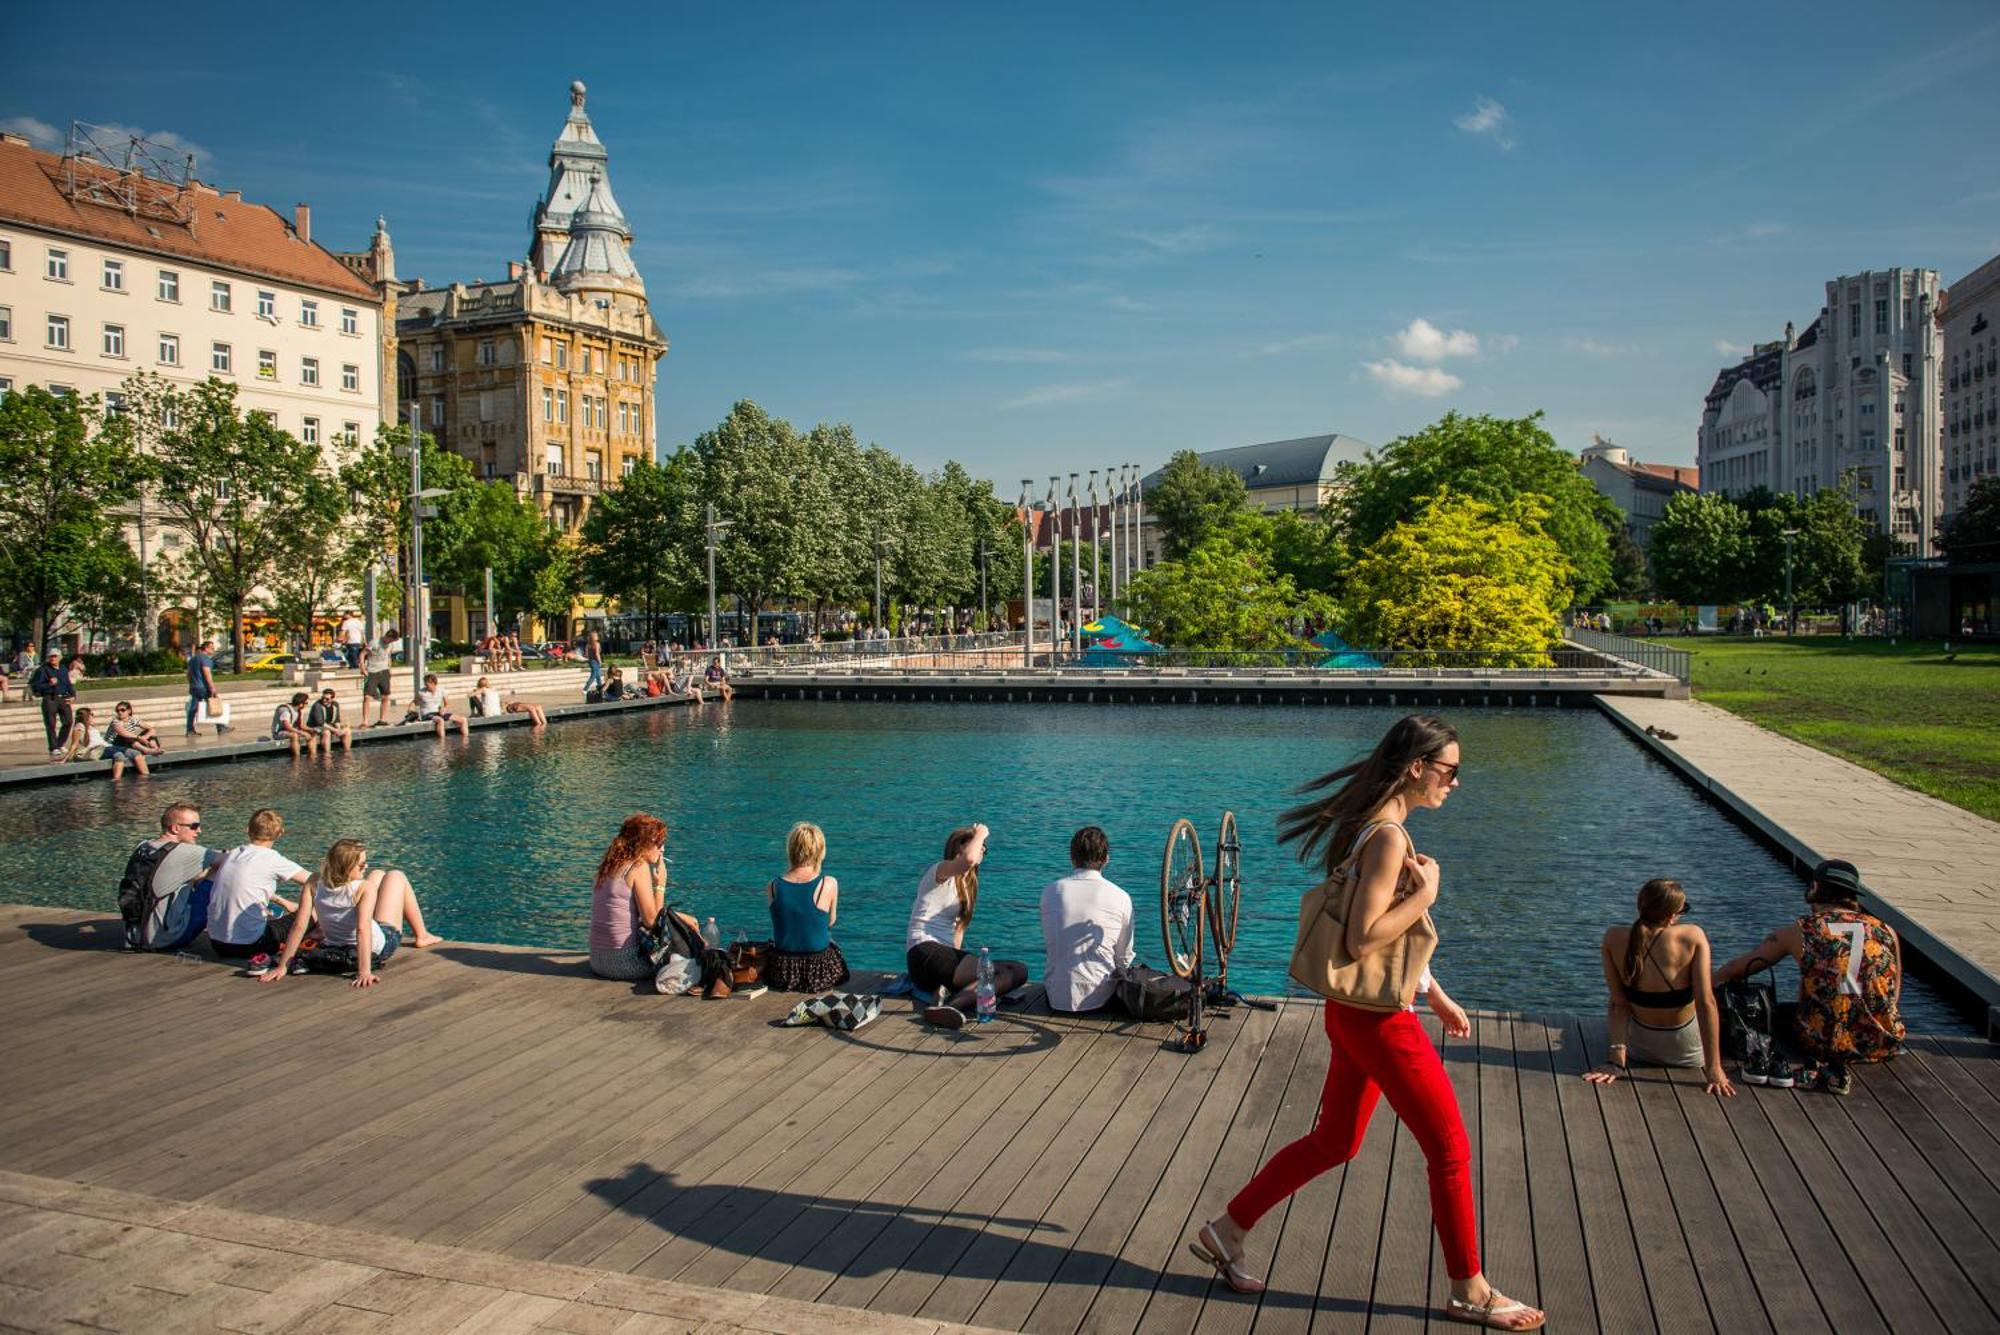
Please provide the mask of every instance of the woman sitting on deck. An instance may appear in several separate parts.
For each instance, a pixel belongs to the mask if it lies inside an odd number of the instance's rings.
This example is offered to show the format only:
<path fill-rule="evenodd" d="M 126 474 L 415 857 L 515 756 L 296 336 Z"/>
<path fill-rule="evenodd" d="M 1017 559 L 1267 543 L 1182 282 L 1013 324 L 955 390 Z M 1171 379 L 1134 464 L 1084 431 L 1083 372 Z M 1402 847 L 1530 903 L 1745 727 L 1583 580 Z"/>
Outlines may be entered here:
<path fill-rule="evenodd" d="M 645 935 L 656 927 L 664 907 L 666 823 L 651 815 L 635 814 L 628 817 L 601 860 L 593 890 L 589 937 L 591 970 L 599 976 L 617 980 L 635 980 L 653 976 L 657 967 Z M 693 917 L 679 913 L 679 920 L 699 936 L 699 925 Z"/>
<path fill-rule="evenodd" d="M 787 838 L 788 871 L 766 887 L 773 929 L 773 945 L 762 978 L 775 991 L 817 993 L 844 985 L 851 976 L 841 951 L 830 939 L 830 930 L 837 918 L 838 881 L 822 871 L 827 846 L 823 830 L 808 821 L 794 825 Z"/>
<path fill-rule="evenodd" d="M 929 1022 L 948 1028 L 960 1028 L 976 1004 L 978 956 L 962 948 L 966 929 L 976 907 L 979 867 L 986 853 L 988 826 L 976 824 L 952 830 L 945 843 L 943 860 L 929 867 L 919 882 L 906 934 L 906 968 L 917 990 L 936 993 L 936 1002 L 923 1012 Z M 1026 984 L 1027 966 L 1015 960 L 992 960 L 995 996 L 1003 996 Z"/>
<path fill-rule="evenodd" d="M 338 967 L 352 966 L 356 975 L 349 985 L 366 989 L 377 981 L 375 972 L 403 943 L 405 921 L 413 948 L 429 948 L 442 939 L 428 932 L 413 886 L 401 870 L 368 868 L 367 848 L 362 841 L 344 837 L 331 846 L 317 874 L 302 888 L 299 912 L 294 914 L 276 966 L 262 973 L 260 981 L 267 984 L 283 980 L 300 950 L 309 926 L 317 923 L 319 943 L 310 953 L 314 961 L 330 963 L 338 956 Z M 365 951 L 360 944 L 362 924 L 366 923 L 370 941 Z"/>
<path fill-rule="evenodd" d="M 1710 945 L 1701 927 L 1679 921 L 1689 910 L 1681 884 L 1671 879 L 1648 880 L 1638 893 L 1638 917 L 1630 926 L 1607 929 L 1601 945 L 1601 959 L 1609 992 L 1609 1060 L 1584 1076 L 1593 1083 L 1611 1083 L 1624 1074 L 1628 1061 L 1663 1067 L 1702 1068 L 1707 1092 L 1732 1098 L 1736 1091 L 1722 1068 L 1719 1015 L 1710 976 Z"/>

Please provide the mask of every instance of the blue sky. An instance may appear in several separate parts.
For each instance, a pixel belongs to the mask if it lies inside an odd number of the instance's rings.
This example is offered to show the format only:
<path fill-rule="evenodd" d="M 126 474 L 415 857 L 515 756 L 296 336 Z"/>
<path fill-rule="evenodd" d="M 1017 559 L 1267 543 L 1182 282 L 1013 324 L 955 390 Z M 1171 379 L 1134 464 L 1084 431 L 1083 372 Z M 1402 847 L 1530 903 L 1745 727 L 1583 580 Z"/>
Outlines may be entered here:
<path fill-rule="evenodd" d="M 92 5 L 89 32 L 57 5 L 25 7 L 0 65 L 0 124 L 61 127 L 73 118 L 131 126 L 198 147 L 203 177 L 278 207 L 310 200 L 318 240 L 359 248 L 378 213 L 388 215 L 402 273 L 437 283 L 499 276 L 521 254 L 571 79 L 582 78 L 658 316 L 673 345 L 660 374 L 662 440 L 685 443 L 746 396 L 801 425 L 836 419 L 927 467 L 957 457 L 1011 494 L 1020 478 L 1337 429 L 1379 444 L 1453 409 L 1513 414 L 1541 408 L 1566 448 L 1602 431 L 1651 461 L 1691 462 L 1701 398 L 1726 351 L 1813 318 L 1827 277 L 1896 263 L 1938 268 L 1948 284 L 2000 250 L 2000 12 L 1987 2 L 1880 6 L 1568 6 L 1098 5 L 369 6 L 202 6 L 199 26 L 165 6 Z"/>

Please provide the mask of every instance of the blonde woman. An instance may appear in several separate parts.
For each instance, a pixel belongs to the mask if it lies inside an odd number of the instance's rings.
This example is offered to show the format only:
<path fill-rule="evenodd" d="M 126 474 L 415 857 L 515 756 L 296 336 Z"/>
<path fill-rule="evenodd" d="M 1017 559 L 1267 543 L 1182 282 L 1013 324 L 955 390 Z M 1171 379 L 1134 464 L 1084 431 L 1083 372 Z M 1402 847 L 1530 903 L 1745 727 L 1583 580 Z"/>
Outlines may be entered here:
<path fill-rule="evenodd" d="M 508 696 L 503 702 L 498 690 L 491 685 L 488 677 L 483 675 L 478 680 L 471 696 L 474 714 L 483 717 L 493 717 L 509 713 L 528 714 L 535 729 L 547 726 L 547 717 L 542 707 L 517 696 Z"/>
<path fill-rule="evenodd" d="M 1609 993 L 1609 1059 L 1583 1077 L 1594 1083 L 1612 1083 L 1624 1074 L 1629 1061 L 1654 1066 L 1703 1069 L 1707 1093 L 1732 1098 L 1736 1090 L 1723 1070 L 1718 1009 L 1711 980 L 1710 943 L 1700 927 L 1680 921 L 1690 911 L 1686 896 L 1679 882 L 1659 877 L 1644 884 L 1637 895 L 1638 918 L 1630 925 L 1607 929 L 1601 944 L 1601 960 Z"/>
<path fill-rule="evenodd" d="M 375 972 L 403 943 L 405 921 L 409 929 L 409 944 L 417 949 L 437 945 L 442 938 L 429 933 L 414 890 L 404 872 L 390 869 L 369 870 L 366 844 L 356 839 L 340 839 L 331 846 L 318 871 L 302 888 L 299 911 L 294 914 L 276 966 L 265 972 L 259 981 L 268 984 L 284 979 L 297 956 L 309 925 L 316 919 L 319 927 L 319 945 L 314 953 L 342 952 L 353 958 L 356 975 L 350 986 L 367 989 L 377 981 Z M 366 949 L 359 944 L 363 923 L 370 935 Z"/>
<path fill-rule="evenodd" d="M 928 868 L 919 882 L 906 933 L 906 968 L 917 991 L 935 994 L 935 1002 L 923 1012 L 927 1021 L 945 1028 L 961 1028 L 976 1004 L 978 956 L 964 949 L 964 937 L 975 910 L 978 892 L 978 870 L 986 854 L 990 830 L 977 823 L 952 830 L 944 844 L 943 859 Z M 1027 968 L 1021 961 L 993 960 L 995 996 L 1004 996 L 1027 982 Z"/>
<path fill-rule="evenodd" d="M 762 980 L 775 991 L 818 993 L 846 984 L 850 975 L 844 957 L 829 935 L 837 917 L 839 886 L 837 880 L 823 871 L 827 843 L 822 829 L 811 822 L 799 822 L 789 831 L 787 842 L 788 872 L 766 885 L 773 930 L 773 945 Z"/>

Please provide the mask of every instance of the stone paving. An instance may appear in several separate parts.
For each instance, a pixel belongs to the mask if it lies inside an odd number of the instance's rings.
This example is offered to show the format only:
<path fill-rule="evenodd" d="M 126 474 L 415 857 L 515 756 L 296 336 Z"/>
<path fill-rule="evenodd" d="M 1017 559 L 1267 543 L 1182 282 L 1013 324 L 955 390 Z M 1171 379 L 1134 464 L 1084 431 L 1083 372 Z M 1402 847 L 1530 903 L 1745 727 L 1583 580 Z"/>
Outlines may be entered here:
<path fill-rule="evenodd" d="M 1609 717 L 1808 866 L 1825 857 L 1843 857 L 1857 863 L 1872 900 L 1913 946 L 1988 1006 L 1988 1035 L 2000 1032 L 2000 825 L 1903 786 L 1859 766 L 1774 733 L 1698 701 L 1604 696 L 1598 701 Z M 1673 741 L 1645 735 L 1648 726 L 1674 734 Z"/>
<path fill-rule="evenodd" d="M 0 1330 L 171 1332 L 456 1332 L 485 1335 L 541 1331 L 601 1335 L 974 1335 L 979 1328 L 495 1255 L 8 1172 L 0 1172 Z"/>

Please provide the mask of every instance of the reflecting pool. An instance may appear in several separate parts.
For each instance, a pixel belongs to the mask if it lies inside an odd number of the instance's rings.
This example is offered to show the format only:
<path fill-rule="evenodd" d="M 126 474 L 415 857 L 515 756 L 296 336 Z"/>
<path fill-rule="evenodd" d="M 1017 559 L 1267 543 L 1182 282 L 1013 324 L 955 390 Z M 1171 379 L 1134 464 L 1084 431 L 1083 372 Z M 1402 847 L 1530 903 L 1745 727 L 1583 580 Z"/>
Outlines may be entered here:
<path fill-rule="evenodd" d="M 262 760 L 168 771 L 148 781 L 25 790 L 0 797 L 2 899 L 114 910 L 114 885 L 131 845 L 154 829 L 165 801 L 185 797 L 203 806 L 210 843 L 235 844 L 253 807 L 278 806 L 288 825 L 280 850 L 311 866 L 337 836 L 366 838 L 374 864 L 408 870 L 435 929 L 455 939 L 582 949 L 595 862 L 624 815 L 646 809 L 669 822 L 674 901 L 759 937 L 769 932 L 762 886 L 784 868 L 784 835 L 799 818 L 823 825 L 842 890 L 836 937 L 854 966 L 901 970 L 903 929 L 915 884 L 953 825 L 983 819 L 994 833 L 969 942 L 1041 967 L 1039 890 L 1066 869 L 1070 832 L 1095 821 L 1112 839 L 1110 875 L 1135 898 L 1141 956 L 1159 962 L 1158 861 L 1171 820 L 1191 816 L 1210 845 L 1221 810 L 1234 808 L 1243 834 L 1244 910 L 1230 978 L 1245 992 L 1282 990 L 1299 896 L 1315 878 L 1274 842 L 1275 819 L 1297 783 L 1359 757 L 1402 711 L 1387 708 L 737 701 L 557 725 L 538 737 L 522 729 L 481 730 L 468 742 L 390 744 L 318 761 Z M 1447 710 L 1463 737 L 1462 785 L 1443 810 L 1414 817 L 1414 839 L 1444 865 L 1436 974 L 1465 1005 L 1595 1012 L 1605 997 L 1596 944 L 1607 923 L 1629 920 L 1637 887 L 1652 875 L 1681 879 L 1720 957 L 1755 944 L 1769 927 L 1799 912 L 1801 885 L 1781 862 L 1591 709 Z M 1966 1020 L 1914 978 L 1904 996 L 1913 1030 L 1970 1033 Z"/>

